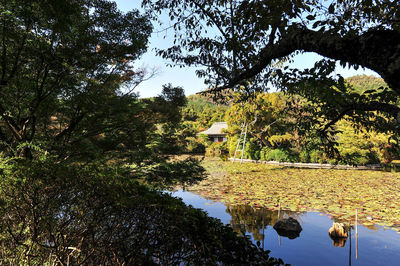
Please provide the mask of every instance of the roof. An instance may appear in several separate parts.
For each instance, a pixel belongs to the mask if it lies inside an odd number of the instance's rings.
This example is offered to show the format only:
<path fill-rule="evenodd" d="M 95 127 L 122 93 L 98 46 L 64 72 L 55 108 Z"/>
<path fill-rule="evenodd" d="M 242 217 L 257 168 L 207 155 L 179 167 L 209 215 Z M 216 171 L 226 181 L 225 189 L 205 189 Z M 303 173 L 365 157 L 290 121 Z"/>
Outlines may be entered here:
<path fill-rule="evenodd" d="M 211 127 L 205 131 L 199 132 L 199 134 L 216 135 L 224 135 L 227 133 L 223 133 L 222 130 L 228 128 L 228 124 L 225 122 L 214 122 Z"/>

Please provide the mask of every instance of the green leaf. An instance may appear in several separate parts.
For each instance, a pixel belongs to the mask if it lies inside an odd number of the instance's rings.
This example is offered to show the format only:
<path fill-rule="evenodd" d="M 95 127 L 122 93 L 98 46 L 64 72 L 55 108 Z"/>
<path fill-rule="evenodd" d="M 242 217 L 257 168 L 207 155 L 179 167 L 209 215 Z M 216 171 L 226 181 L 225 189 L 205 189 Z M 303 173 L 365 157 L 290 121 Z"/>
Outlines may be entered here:
<path fill-rule="evenodd" d="M 314 20 L 315 18 L 315 16 L 313 15 L 309 15 L 305 18 L 308 20 Z"/>

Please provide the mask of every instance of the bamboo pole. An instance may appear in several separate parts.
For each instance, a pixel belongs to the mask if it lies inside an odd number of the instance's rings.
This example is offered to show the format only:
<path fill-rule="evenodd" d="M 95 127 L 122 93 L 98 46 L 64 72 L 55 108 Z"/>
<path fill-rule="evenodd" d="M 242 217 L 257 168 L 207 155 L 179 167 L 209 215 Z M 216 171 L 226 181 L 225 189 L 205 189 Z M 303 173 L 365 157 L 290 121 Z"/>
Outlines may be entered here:
<path fill-rule="evenodd" d="M 278 219 L 277 220 L 281 219 L 280 218 L 280 211 L 281 205 L 280 200 L 279 198 L 279 202 L 278 215 Z"/>
<path fill-rule="evenodd" d="M 355 236 L 356 244 L 355 242 L 356 246 L 356 259 L 358 259 L 358 212 L 356 208 L 355 215 Z"/>
<path fill-rule="evenodd" d="M 264 251 L 265 239 L 265 230 L 264 215 L 264 206 L 262 209 L 262 218 L 263 234 L 263 242 L 262 247 Z"/>
<path fill-rule="evenodd" d="M 351 251 L 352 247 L 351 242 L 351 224 L 349 221 L 349 239 L 350 243 L 349 248 L 349 266 L 351 266 Z"/>

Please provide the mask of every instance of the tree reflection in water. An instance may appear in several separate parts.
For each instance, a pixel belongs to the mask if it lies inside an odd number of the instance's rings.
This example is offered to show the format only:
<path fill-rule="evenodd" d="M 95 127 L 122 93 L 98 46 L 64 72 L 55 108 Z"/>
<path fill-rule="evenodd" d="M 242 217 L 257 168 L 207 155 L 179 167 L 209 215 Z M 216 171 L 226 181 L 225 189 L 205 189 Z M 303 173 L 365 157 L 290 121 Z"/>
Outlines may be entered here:
<path fill-rule="evenodd" d="M 298 219 L 301 213 L 297 212 L 289 211 L 274 211 L 263 208 L 255 208 L 251 206 L 247 205 L 227 205 L 226 212 L 231 215 L 232 218 L 230 222 L 232 228 L 236 232 L 244 234 L 246 231 L 251 233 L 256 241 L 264 241 L 264 230 L 268 225 L 273 226 L 280 219 L 285 216 L 290 217 L 288 216 Z"/>
<path fill-rule="evenodd" d="M 299 220 L 302 213 L 290 211 L 274 211 L 263 208 L 257 208 L 247 205 L 226 205 L 226 211 L 231 217 L 230 224 L 234 231 L 243 235 L 247 232 L 251 233 L 255 241 L 264 241 L 264 230 L 269 226 L 275 225 L 277 221 L 283 217 L 292 217 Z M 328 234 L 332 241 L 334 247 L 344 247 L 347 240 L 347 233 L 351 233 L 355 226 L 350 226 L 347 221 L 344 225 L 342 229 L 345 234 L 341 236 L 332 234 Z M 281 236 L 287 237 L 290 239 L 296 238 L 300 235 L 287 235 L 276 232 Z M 334 224 L 340 224 L 346 221 L 344 221 L 333 217 Z M 358 254 L 358 249 L 356 246 L 356 250 Z"/>

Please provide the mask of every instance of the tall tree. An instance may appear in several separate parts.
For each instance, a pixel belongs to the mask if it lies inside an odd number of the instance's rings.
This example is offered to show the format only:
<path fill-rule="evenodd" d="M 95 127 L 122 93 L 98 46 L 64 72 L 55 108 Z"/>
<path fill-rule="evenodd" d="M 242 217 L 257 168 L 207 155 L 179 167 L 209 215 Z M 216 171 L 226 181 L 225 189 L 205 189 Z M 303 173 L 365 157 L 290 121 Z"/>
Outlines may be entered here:
<path fill-rule="evenodd" d="M 144 70 L 134 70 L 132 62 L 146 51 L 148 38 L 152 28 L 148 19 L 136 10 L 124 14 L 117 9 L 115 3 L 104 0 L 59 0 L 55 1 L 45 0 L 0 1 L 0 135 L 1 143 L 10 153 L 22 145 L 26 157 L 31 157 L 31 144 L 46 143 L 47 147 L 82 145 L 83 140 L 97 136 L 101 138 L 105 133 L 126 134 L 126 123 L 135 119 L 140 109 L 135 101 L 136 96 L 129 91 L 144 79 L 146 74 Z"/>
<path fill-rule="evenodd" d="M 395 102 L 400 96 L 400 10 L 398 1 L 382 0 L 316 1 L 312 0 L 300 1 L 296 0 L 270 1 L 246 0 L 185 0 L 159 1 L 143 0 L 144 4 L 159 12 L 166 10 L 173 21 L 178 44 L 158 53 L 164 57 L 169 58 L 178 64 L 198 65 L 205 66 L 198 74 L 206 79 L 212 91 L 219 92 L 229 88 L 237 89 L 242 86 L 251 91 L 273 85 L 290 93 L 302 95 L 316 103 L 321 116 L 329 120 L 321 128 L 327 130 L 333 127 L 334 123 L 348 115 L 360 122 L 382 124 L 384 129 L 397 131 L 400 109 Z M 385 89 L 369 91 L 362 94 L 357 93 L 346 85 L 342 77 L 333 74 L 337 62 L 345 66 L 369 68 L 377 72 L 389 86 Z M 305 52 L 315 52 L 325 57 L 310 69 L 302 70 L 289 68 L 292 56 Z M 277 62 L 288 62 L 285 68 Z"/>

